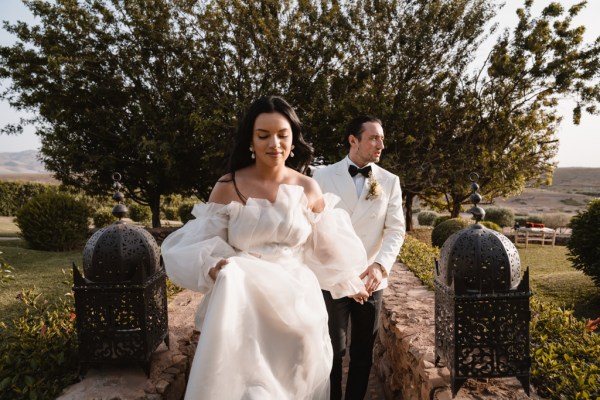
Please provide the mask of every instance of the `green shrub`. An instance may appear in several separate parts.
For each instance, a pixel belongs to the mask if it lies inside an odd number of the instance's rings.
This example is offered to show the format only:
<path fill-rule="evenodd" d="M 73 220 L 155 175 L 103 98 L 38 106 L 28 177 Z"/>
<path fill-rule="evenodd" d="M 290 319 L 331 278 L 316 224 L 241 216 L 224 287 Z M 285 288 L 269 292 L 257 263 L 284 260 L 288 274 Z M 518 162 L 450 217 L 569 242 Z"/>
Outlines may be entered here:
<path fill-rule="evenodd" d="M 32 291 L 22 291 L 18 297 L 27 306 L 23 316 L 9 324 L 0 323 L 0 384 L 0 400 L 8 400 L 55 399 L 66 386 L 76 382 L 78 361 L 77 343 L 74 323 L 73 304 L 71 296 L 54 304 L 40 300 L 40 295 Z"/>
<path fill-rule="evenodd" d="M 491 221 L 487 221 L 483 220 L 485 221 L 480 221 L 480 224 L 488 228 L 496 231 L 502 233 L 502 228 L 497 224 Z"/>
<path fill-rule="evenodd" d="M 112 214 L 112 208 L 103 207 L 94 212 L 93 217 L 94 226 L 97 228 L 101 228 L 109 225 L 118 220 L 119 219 Z"/>
<path fill-rule="evenodd" d="M 132 203 L 129 205 L 127 205 L 129 211 L 128 215 L 131 220 L 137 222 L 141 223 L 145 223 L 151 221 L 152 215 L 151 209 L 147 206 L 141 205 L 136 203 Z"/>
<path fill-rule="evenodd" d="M 572 216 L 566 213 L 550 213 L 542 215 L 542 220 L 545 226 L 549 228 L 555 229 L 566 228 L 571 220 Z"/>
<path fill-rule="evenodd" d="M 450 219 L 452 217 L 449 215 L 441 215 L 437 217 L 436 217 L 433 223 L 433 227 L 435 227 L 439 225 L 441 223 Z"/>
<path fill-rule="evenodd" d="M 78 200 L 67 194 L 53 191 L 49 191 L 34 197 L 17 211 L 16 223 L 20 230 L 20 234 L 35 250 L 66 251 L 75 249 L 84 244 L 88 234 L 90 211 L 85 202 Z"/>
<path fill-rule="evenodd" d="M 171 207 L 163 207 L 162 211 L 163 211 L 165 219 L 171 221 L 175 221 L 179 220 L 178 209 L 179 208 L 175 207 L 169 206 Z"/>
<path fill-rule="evenodd" d="M 56 190 L 56 186 L 45 184 L 29 182 L 8 182 L 0 181 L 0 216 L 12 216 L 16 215 L 17 211 L 33 197 L 49 190 Z"/>
<path fill-rule="evenodd" d="M 190 220 L 195 218 L 191 213 L 193 209 L 194 205 L 194 203 L 190 202 L 183 202 L 178 208 L 178 212 L 179 218 L 184 224 Z"/>
<path fill-rule="evenodd" d="M 491 207 L 485 210 L 485 216 L 483 220 L 493 222 L 501 227 L 512 227 L 515 222 L 515 217 L 513 212 L 511 209 L 503 207 Z"/>
<path fill-rule="evenodd" d="M 600 200 L 593 200 L 588 205 L 585 211 L 577 213 L 570 221 L 569 226 L 572 230 L 571 236 L 567 244 L 569 259 L 573 264 L 574 267 L 590 277 L 596 285 L 600 287 Z"/>
<path fill-rule="evenodd" d="M 423 211 L 418 213 L 417 218 L 419 225 L 424 226 L 432 226 L 435 220 L 439 215 L 439 214 L 433 211 Z"/>
<path fill-rule="evenodd" d="M 435 227 L 432 232 L 432 245 L 436 246 L 441 248 L 445 241 L 454 233 L 468 226 L 470 222 L 462 218 L 452 218 L 442 222 Z"/>
<path fill-rule="evenodd" d="M 532 383 L 536 388 L 540 396 L 551 399 L 598 399 L 600 395 L 600 335 L 586 330 L 586 323 L 574 317 L 572 310 L 563 310 L 553 304 L 537 301 L 534 296 L 531 301 L 532 318 L 531 323 L 531 344 L 532 366 L 531 371 Z"/>
<path fill-rule="evenodd" d="M 410 268 L 421 281 L 425 285 L 433 289 L 434 271 L 434 262 L 436 258 L 439 258 L 439 248 L 433 247 L 407 234 L 399 256 L 399 260 Z"/>

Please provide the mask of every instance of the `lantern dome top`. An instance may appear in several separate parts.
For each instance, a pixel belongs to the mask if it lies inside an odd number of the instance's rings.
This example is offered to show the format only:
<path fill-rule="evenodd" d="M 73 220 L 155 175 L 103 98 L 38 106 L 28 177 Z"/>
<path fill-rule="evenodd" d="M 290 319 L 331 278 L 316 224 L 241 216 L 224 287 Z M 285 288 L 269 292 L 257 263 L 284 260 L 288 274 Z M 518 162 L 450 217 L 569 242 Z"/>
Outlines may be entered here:
<path fill-rule="evenodd" d="M 123 221 L 118 221 L 95 232 L 86 244 L 83 253 L 83 263 L 84 275 L 87 280 L 94 282 L 111 282 L 116 283 L 130 281 L 138 274 L 143 277 L 149 277 L 160 270 L 160 254 L 158 245 L 150 233 L 141 227 L 127 224 Z"/>
<path fill-rule="evenodd" d="M 520 282 L 521 266 L 517 249 L 507 237 L 495 231 L 478 224 L 474 224 L 457 232 L 448 238 L 442 247 L 439 262 L 436 266 L 436 279 L 440 284 L 454 288 L 454 293 L 491 293 L 504 292 L 516 289 Z"/>
<path fill-rule="evenodd" d="M 482 200 L 482 196 L 476 191 L 480 188 L 477 182 L 479 177 L 477 173 L 470 173 L 472 195 L 470 196 L 473 206 L 470 210 L 476 223 L 453 234 L 444 243 L 441 250 L 439 263 L 436 261 L 436 279 L 439 284 L 453 288 L 454 292 L 458 294 L 467 293 L 488 293 L 505 292 L 517 288 L 520 282 L 521 266 L 518 251 L 512 242 L 504 235 L 479 224 L 479 221 L 485 217 L 485 211 L 477 204 Z"/>
<path fill-rule="evenodd" d="M 120 183 L 121 175 L 116 172 L 112 175 L 114 192 L 113 199 L 117 201 L 117 205 L 113 209 L 113 215 L 120 219 L 111 225 L 100 229 L 92 235 L 86 244 L 83 253 L 83 262 L 84 276 L 88 281 L 97 282 L 114 283 L 131 281 L 135 277 L 138 284 L 161 269 L 159 248 L 155 240 L 150 233 L 141 227 L 127 224 L 122 218 L 126 217 L 128 209 L 122 202 L 125 196 L 119 191 L 122 187 Z"/>

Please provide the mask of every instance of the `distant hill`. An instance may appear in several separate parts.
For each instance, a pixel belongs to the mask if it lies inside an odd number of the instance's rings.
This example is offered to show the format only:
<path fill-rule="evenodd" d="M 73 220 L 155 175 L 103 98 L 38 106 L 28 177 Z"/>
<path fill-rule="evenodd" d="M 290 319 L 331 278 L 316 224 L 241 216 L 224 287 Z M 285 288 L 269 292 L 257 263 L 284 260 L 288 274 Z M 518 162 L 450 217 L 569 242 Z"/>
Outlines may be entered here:
<path fill-rule="evenodd" d="M 556 191 L 589 195 L 597 197 L 600 197 L 600 168 L 565 167 L 567 168 L 557 168 L 554 173 L 551 185 L 542 187 L 540 188 Z"/>
<path fill-rule="evenodd" d="M 15 152 L 0 152 L 0 175 L 9 174 L 26 174 L 47 173 L 42 164 L 37 158 L 37 150 L 25 150 L 27 151 Z"/>

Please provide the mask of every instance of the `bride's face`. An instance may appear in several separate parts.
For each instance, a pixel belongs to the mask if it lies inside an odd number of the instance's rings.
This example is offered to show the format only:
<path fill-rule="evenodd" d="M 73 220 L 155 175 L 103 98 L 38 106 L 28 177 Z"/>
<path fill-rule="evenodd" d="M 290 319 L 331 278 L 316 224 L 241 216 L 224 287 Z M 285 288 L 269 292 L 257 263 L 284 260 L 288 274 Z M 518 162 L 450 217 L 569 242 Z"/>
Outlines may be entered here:
<path fill-rule="evenodd" d="M 284 164 L 292 149 L 293 132 L 291 126 L 286 117 L 282 114 L 277 112 L 265 113 L 259 114 L 254 123 L 252 142 L 253 147 L 257 164 L 263 164 L 273 166 Z"/>

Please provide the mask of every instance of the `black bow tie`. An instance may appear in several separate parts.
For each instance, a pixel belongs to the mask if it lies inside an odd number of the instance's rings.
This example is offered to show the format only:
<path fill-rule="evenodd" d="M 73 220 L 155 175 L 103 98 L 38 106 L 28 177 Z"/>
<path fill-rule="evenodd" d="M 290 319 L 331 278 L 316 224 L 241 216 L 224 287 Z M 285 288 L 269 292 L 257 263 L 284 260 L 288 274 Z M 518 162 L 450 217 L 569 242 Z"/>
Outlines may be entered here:
<path fill-rule="evenodd" d="M 362 168 L 359 168 L 354 165 L 350 165 L 348 169 L 349 173 L 353 177 L 359 173 L 363 175 L 364 177 L 368 177 L 371 171 L 371 166 L 369 165 Z"/>

